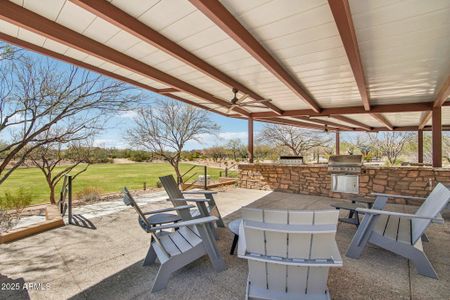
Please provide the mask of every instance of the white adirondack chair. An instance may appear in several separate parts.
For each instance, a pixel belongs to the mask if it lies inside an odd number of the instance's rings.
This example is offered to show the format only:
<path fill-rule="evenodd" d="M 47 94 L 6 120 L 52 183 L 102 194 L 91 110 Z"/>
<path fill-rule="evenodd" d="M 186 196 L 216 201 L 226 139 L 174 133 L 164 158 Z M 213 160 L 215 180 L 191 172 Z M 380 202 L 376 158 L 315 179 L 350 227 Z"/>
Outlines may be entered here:
<path fill-rule="evenodd" d="M 437 279 L 437 275 L 434 269 L 423 250 L 422 239 L 427 240 L 425 234 L 426 230 L 431 223 L 444 223 L 440 213 L 447 205 L 450 200 L 450 189 L 439 183 L 433 190 L 420 207 L 415 214 L 410 214 L 394 212 L 376 209 L 370 209 L 358 208 L 357 211 L 365 214 L 364 218 L 353 238 L 350 246 L 345 256 L 353 258 L 359 258 L 368 242 L 409 259 L 413 262 L 419 274 Z M 398 195 L 384 195 L 385 197 L 394 198 L 405 198 L 404 196 Z"/>
<path fill-rule="evenodd" d="M 195 218 L 202 216 L 203 217 L 211 215 L 218 217 L 217 226 L 221 227 L 225 227 L 225 226 L 217 206 L 213 195 L 218 193 L 217 192 L 211 191 L 196 190 L 194 191 L 181 191 L 172 175 L 165 176 L 159 177 L 160 181 L 168 195 L 170 200 L 175 207 L 187 205 L 187 203 L 195 203 L 198 209 L 192 209 L 188 211 L 178 211 L 179 215 L 184 219 Z M 185 195 L 203 195 L 205 198 L 185 198 Z"/>
<path fill-rule="evenodd" d="M 330 299 L 330 295 L 327 287 L 328 273 L 330 267 L 341 267 L 343 263 L 335 240 L 335 236 L 339 212 L 335 210 L 311 211 L 279 210 L 247 208 L 242 208 L 242 214 L 243 220 L 240 225 L 240 230 L 238 246 L 238 256 L 248 260 L 249 270 L 246 294 L 246 299 Z"/>
<path fill-rule="evenodd" d="M 225 264 L 218 250 L 213 233 L 208 225 L 217 221 L 217 217 L 211 216 L 188 220 L 170 224 L 155 225 L 149 222 L 145 215 L 163 213 L 169 211 L 189 210 L 192 206 L 188 205 L 154 211 L 144 214 L 139 207 L 127 189 L 125 187 L 123 200 L 125 204 L 133 207 L 136 211 L 139 217 L 139 223 L 144 230 L 151 235 L 150 247 L 144 260 L 144 266 L 153 264 L 157 258 L 161 264 L 151 291 L 155 292 L 165 288 L 172 273 L 203 256 L 207 254 L 216 272 L 219 272 L 225 269 Z M 165 230 L 172 230 L 177 229 L 176 231 L 168 232 Z"/>

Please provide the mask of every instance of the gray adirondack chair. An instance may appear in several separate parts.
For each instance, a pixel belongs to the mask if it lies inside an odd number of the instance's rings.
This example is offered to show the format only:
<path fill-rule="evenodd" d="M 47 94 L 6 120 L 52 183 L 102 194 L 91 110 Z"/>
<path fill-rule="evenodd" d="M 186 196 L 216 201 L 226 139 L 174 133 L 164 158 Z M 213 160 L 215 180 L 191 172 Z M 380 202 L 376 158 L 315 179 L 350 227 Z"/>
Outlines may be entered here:
<path fill-rule="evenodd" d="M 247 208 L 241 208 L 243 220 L 240 225 L 238 248 L 238 256 L 248 260 L 249 270 L 246 293 L 246 299 L 331 299 L 327 286 L 329 267 L 339 267 L 343 264 L 335 238 L 339 212 L 335 210 L 313 211 L 279 210 Z"/>
<path fill-rule="evenodd" d="M 216 222 L 217 226 L 221 227 L 225 227 L 224 223 L 221 216 L 214 199 L 213 195 L 218 193 L 211 191 L 181 191 L 172 175 L 164 176 L 159 178 L 161 183 L 169 196 L 169 200 L 173 203 L 174 207 L 187 205 L 187 202 L 193 202 L 197 204 L 197 209 L 193 209 L 188 212 L 186 211 L 179 211 L 180 216 L 185 220 L 191 218 L 195 218 L 200 216 L 204 217 L 206 216 L 213 215 L 217 217 L 218 221 Z M 204 195 L 205 199 L 191 198 L 185 198 L 184 194 L 185 195 Z"/>
<path fill-rule="evenodd" d="M 450 189 L 439 183 L 433 190 L 416 212 L 415 214 L 408 214 L 375 209 L 357 208 L 359 212 L 365 213 L 363 220 L 353 238 L 350 246 L 345 256 L 353 258 L 359 258 L 368 242 L 402 256 L 413 262 L 419 274 L 437 279 L 438 277 L 434 269 L 423 250 L 422 239 L 427 240 L 425 236 L 425 231 L 431 223 L 444 223 L 440 213 L 446 206 L 450 199 Z M 396 195 L 384 195 L 393 198 L 405 198 L 404 196 Z"/>
<path fill-rule="evenodd" d="M 154 225 L 148 222 L 146 215 L 153 214 L 164 213 L 168 211 L 178 211 L 191 209 L 193 205 L 188 205 L 165 209 L 156 210 L 149 213 L 144 214 L 139 207 L 127 189 L 124 187 L 124 196 L 123 200 L 125 204 L 133 207 L 136 211 L 139 217 L 139 223 L 144 230 L 151 235 L 150 247 L 144 260 L 144 267 L 153 264 L 157 257 L 160 263 L 160 267 L 152 287 L 152 293 L 165 288 L 172 273 L 203 256 L 207 254 L 216 272 L 219 272 L 225 269 L 225 264 L 219 252 L 215 242 L 214 236 L 210 228 L 207 224 L 217 221 L 217 217 L 213 216 L 204 217 L 170 224 Z M 176 231 L 168 232 L 166 231 L 176 229 Z"/>

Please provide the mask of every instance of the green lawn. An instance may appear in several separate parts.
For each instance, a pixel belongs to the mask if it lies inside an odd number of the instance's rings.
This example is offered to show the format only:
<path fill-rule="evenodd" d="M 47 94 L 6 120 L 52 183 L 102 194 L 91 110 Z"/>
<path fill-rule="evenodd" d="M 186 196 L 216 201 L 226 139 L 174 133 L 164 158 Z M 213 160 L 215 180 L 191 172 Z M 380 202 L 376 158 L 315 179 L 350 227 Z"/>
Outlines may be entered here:
<path fill-rule="evenodd" d="M 174 174 L 173 168 L 167 163 L 131 163 L 129 164 L 99 164 L 91 165 L 87 171 L 76 178 L 73 184 L 74 194 L 82 190 L 87 187 L 96 187 L 101 189 L 105 193 L 120 191 L 125 185 L 131 189 L 142 189 L 145 181 L 148 187 L 155 187 L 159 176 Z M 49 202 L 48 197 L 49 191 L 43 175 L 39 169 L 35 168 L 20 168 L 13 173 L 0 187 L 0 196 L 6 191 L 14 192 L 22 187 L 26 190 L 31 192 L 33 197 L 33 204 L 44 203 Z M 213 178 L 218 178 L 220 169 L 208 168 L 208 174 Z M 183 173 L 193 166 L 190 164 L 181 164 L 181 169 Z M 198 174 L 202 174 L 204 168 L 199 166 L 195 169 Z M 61 189 L 58 187 L 57 192 Z"/>

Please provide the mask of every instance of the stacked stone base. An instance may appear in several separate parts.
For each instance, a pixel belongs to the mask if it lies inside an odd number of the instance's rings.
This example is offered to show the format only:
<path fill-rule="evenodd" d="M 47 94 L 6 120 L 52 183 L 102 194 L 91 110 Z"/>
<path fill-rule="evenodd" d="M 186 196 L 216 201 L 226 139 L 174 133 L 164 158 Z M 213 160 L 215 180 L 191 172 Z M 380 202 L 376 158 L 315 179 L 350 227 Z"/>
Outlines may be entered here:
<path fill-rule="evenodd" d="M 301 165 L 297 166 L 291 165 L 267 164 L 241 164 L 239 167 L 239 186 L 244 188 L 279 191 L 282 192 L 306 194 L 349 199 L 355 197 L 355 195 L 343 193 L 336 193 L 331 191 L 331 178 L 326 165 Z M 450 169 L 419 167 L 374 167 L 364 166 L 360 178 L 359 193 L 359 197 L 372 198 L 371 193 L 375 192 L 380 193 L 397 194 L 421 197 L 426 197 L 438 181 L 439 182 L 450 185 Z M 406 203 L 400 198 L 397 203 Z M 416 202 L 411 204 L 421 204 Z"/>

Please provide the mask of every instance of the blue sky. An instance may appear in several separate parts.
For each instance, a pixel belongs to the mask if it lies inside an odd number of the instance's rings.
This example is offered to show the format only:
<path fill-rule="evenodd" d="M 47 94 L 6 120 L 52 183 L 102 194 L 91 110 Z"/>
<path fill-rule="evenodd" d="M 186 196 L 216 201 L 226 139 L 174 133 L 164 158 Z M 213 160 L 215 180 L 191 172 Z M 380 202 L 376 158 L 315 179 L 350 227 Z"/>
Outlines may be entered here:
<path fill-rule="evenodd" d="M 214 113 L 210 113 L 210 119 L 220 126 L 220 131 L 217 136 L 211 135 L 201 137 L 202 143 L 199 143 L 195 141 L 189 142 L 186 146 L 186 150 L 197 149 L 218 145 L 226 144 L 229 140 L 238 138 L 244 143 L 246 143 L 247 137 L 247 121 L 238 119 L 224 117 Z M 111 118 L 108 123 L 106 129 L 103 133 L 98 135 L 95 141 L 96 145 L 100 146 L 122 148 L 130 147 L 129 146 L 126 140 L 126 131 L 133 126 L 133 118 L 135 114 L 133 111 L 128 111 Z M 168 99 L 155 93 L 148 92 L 148 98 L 151 99 Z M 256 121 L 254 127 L 255 135 L 260 131 L 264 124 Z"/>

